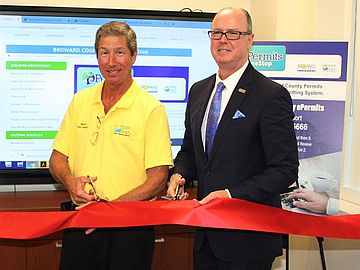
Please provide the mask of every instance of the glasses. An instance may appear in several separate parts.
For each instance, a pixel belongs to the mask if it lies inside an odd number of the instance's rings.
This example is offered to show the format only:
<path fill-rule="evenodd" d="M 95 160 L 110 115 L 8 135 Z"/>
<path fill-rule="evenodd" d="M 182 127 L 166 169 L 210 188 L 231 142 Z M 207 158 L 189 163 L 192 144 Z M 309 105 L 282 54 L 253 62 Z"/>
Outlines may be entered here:
<path fill-rule="evenodd" d="M 251 33 L 250 32 L 232 31 L 224 31 L 226 32 L 218 31 L 208 31 L 208 35 L 210 39 L 215 40 L 220 40 L 224 34 L 228 40 L 236 40 L 240 39 L 242 35 L 251 35 Z"/>
<path fill-rule="evenodd" d="M 98 131 L 95 131 L 90 137 L 90 143 L 93 145 L 95 145 L 97 142 L 99 135 L 99 131 L 102 125 L 102 124 L 101 120 L 99 116 L 97 116 L 97 122 L 96 124 Z"/>

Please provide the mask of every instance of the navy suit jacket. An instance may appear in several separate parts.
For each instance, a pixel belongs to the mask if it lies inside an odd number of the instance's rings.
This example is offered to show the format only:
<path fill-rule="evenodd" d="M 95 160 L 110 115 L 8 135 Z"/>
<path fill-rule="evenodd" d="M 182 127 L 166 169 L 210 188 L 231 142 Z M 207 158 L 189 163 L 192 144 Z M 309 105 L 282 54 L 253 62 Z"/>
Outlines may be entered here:
<path fill-rule="evenodd" d="M 262 75 L 249 63 L 231 96 L 228 104 L 220 120 L 209 159 L 205 153 L 201 136 L 201 126 L 210 95 L 215 83 L 215 74 L 191 86 L 185 117 L 185 131 L 183 144 L 176 158 L 174 171 L 180 173 L 186 180 L 198 180 L 198 196 L 199 201 L 213 191 L 228 188 L 233 198 L 237 198 L 281 208 L 280 195 L 297 179 L 298 169 L 298 158 L 297 145 L 293 123 L 294 116 L 291 97 L 284 87 Z M 211 229 L 198 229 L 194 248 L 199 248 L 205 233 L 206 233 L 213 251 L 218 258 L 227 261 L 239 261 L 260 260 L 277 256 L 282 254 L 281 236 L 276 234 L 235 230 Z M 246 117 L 234 117 L 238 109 Z"/>

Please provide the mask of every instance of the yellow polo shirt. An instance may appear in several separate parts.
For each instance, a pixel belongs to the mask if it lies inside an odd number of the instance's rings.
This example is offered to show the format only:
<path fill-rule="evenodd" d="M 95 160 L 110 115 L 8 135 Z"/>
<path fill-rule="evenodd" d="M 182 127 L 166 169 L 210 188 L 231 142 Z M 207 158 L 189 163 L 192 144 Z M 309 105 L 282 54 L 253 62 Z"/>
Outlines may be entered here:
<path fill-rule="evenodd" d="M 111 201 L 145 182 L 146 178 L 146 169 L 163 165 L 173 166 L 170 142 L 169 127 L 165 108 L 161 103 L 148 93 L 139 87 L 134 80 L 132 85 L 117 103 L 111 109 L 106 115 L 101 101 L 102 83 L 79 92 L 74 96 L 63 120 L 52 147 L 68 157 L 69 164 L 72 175 L 77 176 L 98 176 L 95 184 L 98 195 L 102 198 Z"/>

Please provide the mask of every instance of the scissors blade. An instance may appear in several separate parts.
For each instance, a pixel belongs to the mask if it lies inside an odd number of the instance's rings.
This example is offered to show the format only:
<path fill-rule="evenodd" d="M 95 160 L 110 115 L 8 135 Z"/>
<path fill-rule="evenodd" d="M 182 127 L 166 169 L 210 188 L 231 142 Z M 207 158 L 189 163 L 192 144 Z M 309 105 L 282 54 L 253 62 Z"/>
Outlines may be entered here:
<path fill-rule="evenodd" d="M 96 201 L 100 201 L 100 198 L 96 191 L 95 185 L 92 177 L 89 177 L 90 183 L 90 184 L 92 187 L 94 194 L 93 193 L 94 197 L 95 202 Z"/>
<path fill-rule="evenodd" d="M 179 195 L 181 186 L 180 184 L 177 184 L 175 191 L 175 196 L 174 194 L 173 200 L 179 200 L 180 194 Z"/>

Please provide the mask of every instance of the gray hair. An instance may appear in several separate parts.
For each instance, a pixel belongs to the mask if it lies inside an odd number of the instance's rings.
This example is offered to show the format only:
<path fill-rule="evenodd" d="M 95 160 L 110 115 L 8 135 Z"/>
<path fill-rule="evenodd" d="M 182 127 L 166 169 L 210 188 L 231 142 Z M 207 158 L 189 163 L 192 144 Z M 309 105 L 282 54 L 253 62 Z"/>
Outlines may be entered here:
<path fill-rule="evenodd" d="M 245 15 L 247 20 L 247 31 L 250 35 L 252 32 L 252 19 L 250 15 L 247 10 L 246 10 L 242 8 L 241 9 Z"/>
<path fill-rule="evenodd" d="M 127 45 L 131 53 L 132 57 L 137 50 L 137 43 L 136 34 L 134 30 L 127 24 L 122 22 L 116 21 L 112 21 L 101 26 L 96 32 L 95 45 L 96 56 L 98 56 L 98 49 L 99 42 L 102 37 L 111 36 L 125 36 L 126 38 Z"/>

